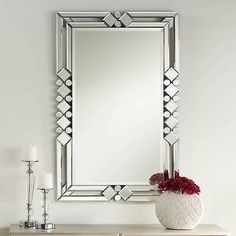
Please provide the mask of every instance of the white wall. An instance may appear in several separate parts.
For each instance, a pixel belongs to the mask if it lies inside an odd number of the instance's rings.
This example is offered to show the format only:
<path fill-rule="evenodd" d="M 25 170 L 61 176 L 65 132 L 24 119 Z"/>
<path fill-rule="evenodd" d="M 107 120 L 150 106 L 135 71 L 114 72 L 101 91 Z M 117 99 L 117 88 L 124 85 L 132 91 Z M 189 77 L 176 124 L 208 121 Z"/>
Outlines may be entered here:
<path fill-rule="evenodd" d="M 40 162 L 40 169 L 55 172 L 55 94 L 55 11 L 60 10 L 85 11 L 100 10 L 175 10 L 181 13 L 181 121 L 181 172 L 197 181 L 202 188 L 206 211 L 204 222 L 219 224 L 236 233 L 234 222 L 236 215 L 235 153 L 236 127 L 235 123 L 236 117 L 235 105 L 236 97 L 236 68 L 235 64 L 236 46 L 236 16 L 235 12 L 236 4 L 234 0 L 179 0 L 175 1 L 169 0 L 103 0 L 99 1 L 91 0 L 43 0 L 39 1 L 27 0 L 0 0 L 0 63 L 1 67 L 0 76 L 0 119 L 1 123 L 0 140 L 0 211 L 1 215 L 0 227 L 6 228 L 12 223 L 17 223 L 24 215 L 24 209 L 23 205 L 25 197 L 23 166 L 19 161 L 18 151 L 30 143 L 37 144 L 39 148 Z M 58 223 L 157 223 L 153 204 L 79 203 L 68 203 L 56 202 L 52 195 L 51 216 L 52 221 Z M 38 194 L 35 200 L 35 216 L 38 220 L 41 214 L 39 203 L 40 196 Z M 6 229 L 1 231 L 6 234 Z"/>

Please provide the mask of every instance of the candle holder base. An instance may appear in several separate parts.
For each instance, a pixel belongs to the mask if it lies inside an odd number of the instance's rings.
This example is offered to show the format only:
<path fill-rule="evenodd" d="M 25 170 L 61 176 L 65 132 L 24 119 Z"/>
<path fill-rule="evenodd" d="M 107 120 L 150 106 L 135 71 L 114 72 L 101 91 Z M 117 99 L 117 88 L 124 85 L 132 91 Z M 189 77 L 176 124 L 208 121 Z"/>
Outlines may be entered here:
<path fill-rule="evenodd" d="M 36 228 L 38 229 L 51 230 L 56 228 L 55 224 L 53 223 L 41 223 L 37 224 Z"/>
<path fill-rule="evenodd" d="M 38 221 L 32 221 L 34 220 L 30 221 L 26 220 L 21 220 L 19 223 L 19 227 L 26 228 L 36 228 L 37 222 Z"/>

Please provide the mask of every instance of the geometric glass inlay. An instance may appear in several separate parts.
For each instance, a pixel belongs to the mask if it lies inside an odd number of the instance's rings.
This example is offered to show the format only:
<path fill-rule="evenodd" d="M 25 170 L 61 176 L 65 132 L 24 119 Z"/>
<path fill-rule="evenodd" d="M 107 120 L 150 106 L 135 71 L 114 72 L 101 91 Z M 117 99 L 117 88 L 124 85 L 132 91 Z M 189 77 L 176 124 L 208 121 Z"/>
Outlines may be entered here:
<path fill-rule="evenodd" d="M 61 102 L 63 99 L 61 96 L 57 96 L 56 99 L 57 102 Z"/>
<path fill-rule="evenodd" d="M 109 200 L 110 200 L 118 193 L 112 188 L 114 187 L 109 186 L 101 193 Z"/>
<path fill-rule="evenodd" d="M 121 17 L 121 13 L 118 11 L 117 10 L 114 14 L 114 15 L 117 19 Z"/>
<path fill-rule="evenodd" d="M 165 122 L 165 124 L 166 124 L 172 129 L 178 124 L 178 120 L 176 119 L 172 116 L 168 118 Z"/>
<path fill-rule="evenodd" d="M 67 134 L 64 132 L 60 134 L 57 138 L 57 139 L 63 146 L 68 143 L 71 139 L 71 137 Z"/>
<path fill-rule="evenodd" d="M 113 25 L 114 25 L 114 24 L 117 20 L 112 14 L 108 13 L 106 16 L 106 17 L 103 18 L 103 22 L 104 20 L 106 24 L 110 27 Z"/>
<path fill-rule="evenodd" d="M 177 125 L 173 130 L 173 131 L 177 136 L 179 133 L 179 129 Z"/>
<path fill-rule="evenodd" d="M 59 111 L 57 112 L 56 113 L 56 117 L 58 118 L 62 117 L 63 114 Z"/>
<path fill-rule="evenodd" d="M 172 113 L 178 108 L 178 104 L 172 100 L 168 102 L 165 106 L 166 109 Z"/>
<path fill-rule="evenodd" d="M 65 129 L 70 123 L 70 121 L 64 116 L 60 118 L 57 122 L 58 125 L 63 129 Z"/>
<path fill-rule="evenodd" d="M 67 127 L 66 129 L 66 133 L 71 134 L 72 132 L 72 128 L 71 127 Z"/>
<path fill-rule="evenodd" d="M 172 81 L 177 78 L 179 74 L 178 73 L 175 69 L 171 67 L 171 68 L 166 71 L 164 75 L 170 80 Z"/>
<path fill-rule="evenodd" d="M 115 24 L 116 27 L 118 28 L 122 26 L 121 22 L 120 21 L 116 21 Z"/>
<path fill-rule="evenodd" d="M 65 82 L 67 86 L 71 86 L 72 85 L 72 81 L 70 80 L 68 80 Z"/>
<path fill-rule="evenodd" d="M 166 96 L 165 95 L 163 99 L 165 102 L 169 102 L 171 98 L 167 95 Z"/>
<path fill-rule="evenodd" d="M 165 90 L 166 93 L 171 97 L 173 97 L 179 90 L 172 84 L 170 84 Z"/>
<path fill-rule="evenodd" d="M 173 81 L 173 85 L 178 86 L 180 84 L 179 79 L 178 81 L 177 79 Z"/>
<path fill-rule="evenodd" d="M 165 140 L 171 145 L 173 145 L 178 139 L 178 138 L 175 134 L 175 133 L 171 131 L 171 132 L 164 137 Z"/>
<path fill-rule="evenodd" d="M 120 185 L 116 185 L 114 188 L 115 191 L 117 192 L 121 191 L 121 186 Z"/>
<path fill-rule="evenodd" d="M 178 113 L 180 112 L 176 111 L 173 113 L 173 117 L 177 118 L 180 114 Z"/>
<path fill-rule="evenodd" d="M 71 91 L 68 87 L 63 84 L 57 91 L 62 97 L 64 97 L 70 93 Z"/>
<path fill-rule="evenodd" d="M 67 102 L 71 102 L 72 101 L 72 97 L 69 95 L 70 96 L 66 96 L 66 98 L 65 98 Z"/>
<path fill-rule="evenodd" d="M 126 186 L 125 186 L 120 190 L 119 195 L 125 200 L 126 200 L 132 195 L 132 191 Z"/>
<path fill-rule="evenodd" d="M 172 130 L 168 127 L 165 127 L 163 130 L 164 133 L 167 134 Z"/>
<path fill-rule="evenodd" d="M 60 80 L 57 80 L 56 84 L 57 86 L 61 86 L 63 84 L 62 80 L 58 79 Z"/>
<path fill-rule="evenodd" d="M 119 19 L 126 27 L 132 22 L 132 18 L 126 13 L 124 13 Z"/>
<path fill-rule="evenodd" d="M 64 68 L 62 68 L 57 74 L 61 79 L 65 81 L 66 80 L 71 77 L 71 75 L 69 71 Z"/>
<path fill-rule="evenodd" d="M 70 105 L 66 102 L 63 100 L 62 102 L 58 104 L 57 108 L 63 113 L 64 113 L 68 110 L 70 109 Z"/>
<path fill-rule="evenodd" d="M 173 101 L 177 102 L 181 99 L 180 98 L 179 96 L 175 96 L 171 99 L 173 99 Z"/>
<path fill-rule="evenodd" d="M 171 116 L 169 115 L 171 115 L 169 111 L 165 111 L 163 114 L 164 117 L 167 118 Z"/>
<path fill-rule="evenodd" d="M 120 201 L 121 200 L 121 196 L 119 195 L 117 195 L 114 197 L 115 201 Z"/>
<path fill-rule="evenodd" d="M 67 118 L 71 118 L 72 116 L 72 112 L 68 111 L 69 112 L 65 112 L 67 113 L 65 114 Z"/>
<path fill-rule="evenodd" d="M 63 131 L 61 127 L 57 127 L 56 132 L 59 134 Z"/>

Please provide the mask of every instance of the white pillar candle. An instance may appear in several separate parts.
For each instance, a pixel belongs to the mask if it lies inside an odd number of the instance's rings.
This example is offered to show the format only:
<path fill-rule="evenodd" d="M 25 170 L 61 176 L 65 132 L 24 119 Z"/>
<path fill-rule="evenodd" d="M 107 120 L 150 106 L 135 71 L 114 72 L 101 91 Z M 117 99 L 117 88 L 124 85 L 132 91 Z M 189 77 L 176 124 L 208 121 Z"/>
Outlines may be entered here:
<path fill-rule="evenodd" d="M 24 160 L 27 161 L 38 161 L 37 152 L 37 147 L 35 146 L 29 145 L 26 150 L 25 156 Z"/>
<path fill-rule="evenodd" d="M 53 187 L 53 178 L 52 173 L 42 173 L 39 177 L 39 183 L 38 188 L 41 189 L 52 189 Z"/>

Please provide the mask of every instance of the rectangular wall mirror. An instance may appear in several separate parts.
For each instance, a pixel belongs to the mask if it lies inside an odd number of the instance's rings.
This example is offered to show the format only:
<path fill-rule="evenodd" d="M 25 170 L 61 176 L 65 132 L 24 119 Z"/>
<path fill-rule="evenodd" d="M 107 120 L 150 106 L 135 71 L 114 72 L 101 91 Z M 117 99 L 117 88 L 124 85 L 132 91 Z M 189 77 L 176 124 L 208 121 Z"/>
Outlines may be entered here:
<path fill-rule="evenodd" d="M 149 184 L 148 179 L 154 172 L 167 170 L 171 176 L 177 168 L 179 139 L 178 134 L 178 78 L 179 72 L 178 49 L 178 14 L 173 12 L 57 12 L 57 19 L 57 93 L 57 154 L 57 200 L 104 201 L 152 201 L 157 195 Z"/>

